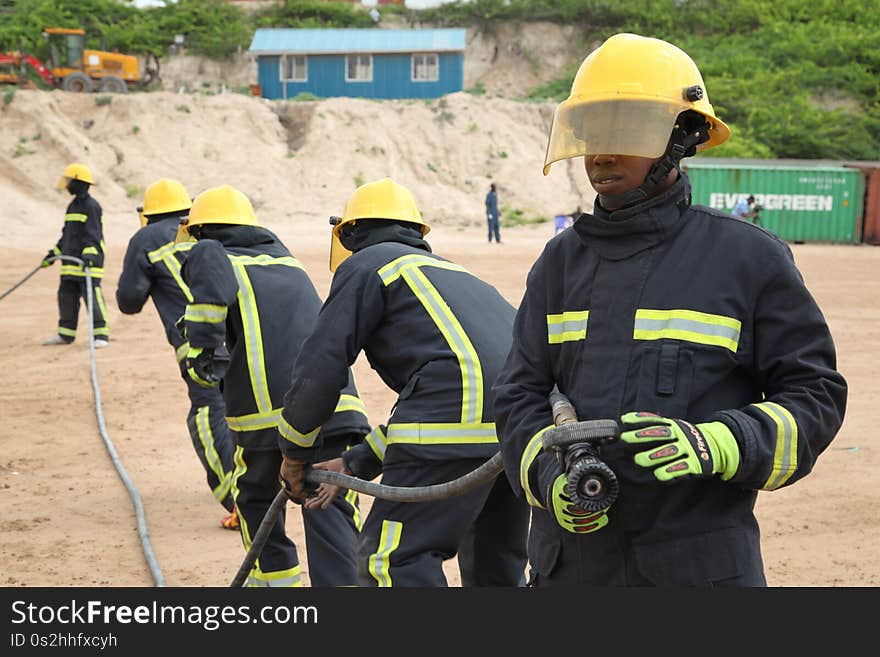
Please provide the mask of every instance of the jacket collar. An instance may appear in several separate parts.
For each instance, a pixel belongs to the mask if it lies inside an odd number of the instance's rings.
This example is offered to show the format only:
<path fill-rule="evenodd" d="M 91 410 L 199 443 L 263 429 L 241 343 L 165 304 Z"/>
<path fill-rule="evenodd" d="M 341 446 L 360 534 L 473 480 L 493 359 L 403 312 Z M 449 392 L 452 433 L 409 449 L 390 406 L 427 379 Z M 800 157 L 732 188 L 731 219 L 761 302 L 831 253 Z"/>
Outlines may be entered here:
<path fill-rule="evenodd" d="M 636 205 L 611 212 L 602 208 L 597 199 L 592 214 L 584 214 L 573 224 L 573 229 L 584 243 L 597 251 L 601 257 L 612 260 L 625 259 L 656 245 L 678 232 L 685 222 L 684 213 L 691 205 L 691 187 L 686 174 L 680 173 L 679 178 L 671 187 L 661 194 Z"/>

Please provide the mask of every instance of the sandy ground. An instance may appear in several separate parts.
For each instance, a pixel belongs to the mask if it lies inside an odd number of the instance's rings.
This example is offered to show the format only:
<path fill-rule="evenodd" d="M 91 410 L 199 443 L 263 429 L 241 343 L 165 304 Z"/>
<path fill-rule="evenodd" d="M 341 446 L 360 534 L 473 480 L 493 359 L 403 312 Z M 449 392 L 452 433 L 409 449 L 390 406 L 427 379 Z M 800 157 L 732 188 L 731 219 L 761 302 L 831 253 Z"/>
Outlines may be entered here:
<path fill-rule="evenodd" d="M 6 372 L 0 381 L 0 584 L 6 586 L 151 586 L 153 582 L 141 551 L 132 502 L 112 464 L 97 427 L 85 332 L 72 347 L 41 348 L 38 342 L 55 332 L 57 267 L 40 272 L 0 303 L 0 364 Z M 768 582 L 773 586 L 880 586 L 880 453 L 872 422 L 879 394 L 872 384 L 880 350 L 880 249 L 867 246 L 808 245 L 793 245 L 795 258 L 828 319 L 838 347 L 839 366 L 851 386 L 845 426 L 809 477 L 789 488 L 758 496 Z M 188 399 L 151 304 L 138 316 L 122 316 L 112 302 L 128 235 L 136 228 L 133 215 L 107 216 L 108 261 L 105 288 L 110 307 L 113 344 L 96 354 L 106 429 L 143 501 L 153 549 L 169 586 L 227 586 L 245 555 L 237 535 L 217 526 L 222 510 L 210 496 L 184 424 Z M 526 272 L 553 229 L 548 225 L 502 229 L 503 245 L 486 245 L 482 227 L 437 227 L 430 235 L 434 250 L 462 264 L 495 285 L 516 306 L 522 293 Z M 271 225 L 305 265 L 323 296 L 329 287 L 326 229 L 320 223 Z M 8 241 L 0 248 L 0 294 L 15 284 L 39 262 L 54 231 L 46 227 L 35 239 Z M 394 399 L 365 361 L 357 361 L 354 371 L 372 423 L 384 421 Z M 288 532 L 299 545 L 303 545 L 300 516 L 293 505 L 288 506 Z M 445 568 L 451 585 L 460 583 L 454 559 Z M 60 207 L 46 224 L 60 225 Z"/>

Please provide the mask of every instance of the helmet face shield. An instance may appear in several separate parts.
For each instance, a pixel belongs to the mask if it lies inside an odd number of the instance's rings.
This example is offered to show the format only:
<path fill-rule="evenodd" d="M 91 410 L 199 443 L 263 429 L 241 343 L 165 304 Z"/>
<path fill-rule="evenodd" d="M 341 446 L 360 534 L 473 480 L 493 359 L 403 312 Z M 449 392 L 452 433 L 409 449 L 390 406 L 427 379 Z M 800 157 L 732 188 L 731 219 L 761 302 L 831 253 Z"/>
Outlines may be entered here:
<path fill-rule="evenodd" d="M 664 154 L 677 117 L 684 108 L 665 102 L 626 99 L 599 101 L 586 104 L 560 104 L 556 111 L 548 143 L 543 172 L 546 176 L 553 162 L 580 156 L 602 154 L 635 156 L 649 158 L 659 158 Z"/>

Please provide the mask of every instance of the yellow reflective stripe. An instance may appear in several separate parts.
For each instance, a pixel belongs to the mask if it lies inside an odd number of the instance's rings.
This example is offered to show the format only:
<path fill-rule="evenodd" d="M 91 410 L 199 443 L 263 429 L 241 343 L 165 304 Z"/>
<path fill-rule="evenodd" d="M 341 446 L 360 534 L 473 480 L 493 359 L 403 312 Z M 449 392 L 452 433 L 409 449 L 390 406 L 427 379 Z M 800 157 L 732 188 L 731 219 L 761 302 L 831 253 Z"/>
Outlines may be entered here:
<path fill-rule="evenodd" d="M 95 300 L 101 316 L 105 323 L 105 327 L 94 329 L 94 335 L 109 335 L 109 326 L 106 327 L 108 315 L 103 293 L 103 289 L 100 287 L 93 288 Z"/>
<path fill-rule="evenodd" d="M 108 327 L 104 327 L 102 328 L 95 328 L 93 331 L 94 336 L 97 337 L 105 336 L 109 336 L 109 329 Z"/>
<path fill-rule="evenodd" d="M 633 338 L 637 340 L 654 340 L 666 338 L 722 347 L 736 353 L 741 330 L 741 322 L 733 318 L 690 310 L 680 309 L 665 310 L 637 309 L 635 321 Z"/>
<path fill-rule="evenodd" d="M 281 571 L 267 572 L 263 572 L 257 566 L 252 569 L 247 581 L 247 587 L 268 587 L 272 588 L 281 587 L 302 587 L 301 572 L 301 568 L 299 564 L 291 568 Z"/>
<path fill-rule="evenodd" d="M 62 276 L 72 276 L 85 278 L 85 272 L 82 266 L 74 264 L 62 264 L 60 272 Z M 104 272 L 103 267 L 97 267 L 89 269 L 91 277 L 96 279 L 103 278 Z"/>
<path fill-rule="evenodd" d="M 379 269 L 377 273 L 381 278 L 385 286 L 390 285 L 408 269 L 427 266 L 468 273 L 468 270 L 461 266 L 453 263 L 422 255 L 416 254 L 412 254 L 398 258 Z"/>
<path fill-rule="evenodd" d="M 161 261 L 166 267 L 180 289 L 184 294 L 189 302 L 192 302 L 192 296 L 189 288 L 182 278 L 181 271 L 180 262 L 174 254 L 178 252 L 190 250 L 196 242 L 184 242 L 177 244 L 174 242 L 169 242 L 155 250 L 147 253 L 150 262 L 155 264 Z"/>
<path fill-rule="evenodd" d="M 219 485 L 213 489 L 213 494 L 218 501 L 222 501 L 228 493 L 230 488 L 230 474 L 224 471 L 220 457 L 216 450 L 210 422 L 210 407 L 204 406 L 198 408 L 196 415 L 196 422 L 197 436 L 204 450 L 206 462 L 219 481 Z"/>
<path fill-rule="evenodd" d="M 352 411 L 361 413 L 365 416 L 368 416 L 364 402 L 359 398 L 355 396 L 346 394 L 342 394 L 334 411 L 336 413 Z"/>
<path fill-rule="evenodd" d="M 775 402 L 762 402 L 754 405 L 774 421 L 777 430 L 773 464 L 769 477 L 762 488 L 766 490 L 775 490 L 784 484 L 797 469 L 798 431 L 796 421 L 788 410 Z"/>
<path fill-rule="evenodd" d="M 360 513 L 358 505 L 358 496 L 356 491 L 348 489 L 344 497 L 345 501 L 348 503 L 352 510 L 352 519 L 356 529 L 359 533 L 362 529 L 363 525 L 363 520 Z"/>
<path fill-rule="evenodd" d="M 216 324 L 225 323 L 229 309 L 225 305 L 207 304 L 188 303 L 185 310 L 184 319 L 187 321 L 203 323 Z"/>
<path fill-rule="evenodd" d="M 182 362 L 187 355 L 190 348 L 189 342 L 185 342 L 176 349 L 176 357 L 178 363 Z"/>
<path fill-rule="evenodd" d="M 388 425 L 385 445 L 399 444 L 444 445 L 467 444 L 493 444 L 498 442 L 494 423 L 397 423 Z"/>
<path fill-rule="evenodd" d="M 246 266 L 264 266 L 279 265 L 297 268 L 304 269 L 301 263 L 295 258 L 291 256 L 275 257 L 264 254 L 257 256 L 246 256 L 229 254 L 228 256 L 234 265 L 243 267 Z"/>
<path fill-rule="evenodd" d="M 462 386 L 462 400 L 461 423 L 475 423 L 482 419 L 483 411 L 483 387 L 481 363 L 474 347 L 461 325 L 437 290 L 430 282 L 422 271 L 416 267 L 401 269 L 401 275 L 433 320 L 457 358 L 461 372 Z"/>
<path fill-rule="evenodd" d="M 57 245 L 53 247 L 53 253 L 56 255 L 61 255 L 62 253 L 61 249 L 60 249 Z"/>
<path fill-rule="evenodd" d="M 542 429 L 530 439 L 523 452 L 520 463 L 520 483 L 526 499 L 527 503 L 532 506 L 543 509 L 545 508 L 541 503 L 530 487 L 529 478 L 529 469 L 542 451 L 543 447 L 542 437 L 544 433 L 553 427 L 553 424 Z"/>
<path fill-rule="evenodd" d="M 96 255 L 98 254 L 98 250 L 96 247 L 92 246 L 88 246 L 88 247 L 83 248 L 81 252 L 81 255 Z"/>
<path fill-rule="evenodd" d="M 242 321 L 249 373 L 253 394 L 258 411 L 266 413 L 273 411 L 266 372 L 259 312 L 253 288 L 244 265 L 232 258 L 234 271 L 239 284 L 239 289 L 237 294 Z"/>
<path fill-rule="evenodd" d="M 387 446 L 386 437 L 380 426 L 376 426 L 365 438 L 365 441 L 380 461 L 384 461 L 385 453 Z"/>
<path fill-rule="evenodd" d="M 260 412 L 239 416 L 227 416 L 226 420 L 230 428 L 236 431 L 251 431 L 271 428 L 275 428 L 282 419 L 281 414 L 281 409 L 273 409 L 272 411 L 266 412 Z"/>
<path fill-rule="evenodd" d="M 320 426 L 305 434 L 299 432 L 286 421 L 283 416 L 278 419 L 277 427 L 280 435 L 297 446 L 304 448 L 309 448 L 313 446 L 320 429 Z"/>
<path fill-rule="evenodd" d="M 231 479 L 231 488 L 234 502 L 237 501 L 240 491 L 238 487 L 238 481 L 246 472 L 248 467 L 244 460 L 244 453 L 243 448 L 239 446 L 234 446 L 233 461 L 234 466 Z M 252 544 L 252 540 L 246 519 L 243 514 L 239 513 L 239 521 L 242 540 L 245 551 L 249 550 Z"/>
<path fill-rule="evenodd" d="M 58 333 L 63 336 L 75 337 L 76 333 L 76 329 L 71 329 L 64 327 L 59 326 L 57 330 Z"/>
<path fill-rule="evenodd" d="M 377 551 L 368 558 L 368 570 L 380 587 L 392 587 L 392 582 L 390 572 L 390 555 L 399 545 L 402 533 L 403 522 L 383 520 L 382 528 Z"/>
<path fill-rule="evenodd" d="M 589 311 L 567 311 L 560 314 L 547 314 L 548 344 L 559 344 L 568 341 L 573 341 L 584 340 L 586 336 Z"/>
<path fill-rule="evenodd" d="M 78 213 L 69 213 L 65 215 L 65 221 L 82 222 L 86 222 L 88 217 L 86 214 Z"/>

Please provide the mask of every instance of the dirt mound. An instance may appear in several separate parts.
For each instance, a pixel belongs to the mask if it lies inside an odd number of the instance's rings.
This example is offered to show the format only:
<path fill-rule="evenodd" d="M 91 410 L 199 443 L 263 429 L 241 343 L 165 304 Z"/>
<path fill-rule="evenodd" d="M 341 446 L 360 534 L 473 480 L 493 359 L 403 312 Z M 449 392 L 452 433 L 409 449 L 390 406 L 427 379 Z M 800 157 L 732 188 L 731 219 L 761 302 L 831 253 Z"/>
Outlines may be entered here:
<path fill-rule="evenodd" d="M 525 217 L 571 212 L 578 204 L 590 208 L 593 196 L 585 191 L 584 173 L 575 161 L 560 165 L 546 178 L 540 173 L 554 105 L 455 94 L 433 101 L 377 101 L 343 98 L 304 102 L 270 101 L 234 93 L 207 96 L 160 92 L 107 96 L 19 90 L 0 111 L 3 128 L 0 138 L 0 192 L 12 213 L 4 228 L 11 237 L 58 232 L 56 217 L 66 195 L 53 187 L 67 163 L 78 160 L 92 167 L 98 184 L 95 193 L 109 217 L 117 213 L 132 216 L 146 186 L 160 177 L 178 178 L 194 194 L 218 184 L 230 183 L 249 195 L 266 225 L 320 221 L 340 212 L 346 198 L 360 183 L 390 175 L 412 190 L 429 222 L 472 226 L 484 222 L 483 198 L 492 180 L 498 185 L 502 211 L 521 210 Z"/>

